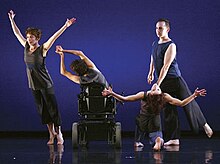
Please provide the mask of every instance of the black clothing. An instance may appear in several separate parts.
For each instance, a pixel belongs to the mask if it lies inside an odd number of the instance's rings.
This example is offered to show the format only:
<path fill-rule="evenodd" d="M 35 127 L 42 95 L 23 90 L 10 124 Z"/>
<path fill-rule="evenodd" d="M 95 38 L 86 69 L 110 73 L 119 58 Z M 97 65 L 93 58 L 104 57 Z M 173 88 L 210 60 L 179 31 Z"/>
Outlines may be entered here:
<path fill-rule="evenodd" d="M 161 131 L 162 130 L 161 125 L 161 123 L 160 114 L 155 114 L 152 109 L 149 108 L 149 106 L 146 110 L 146 105 L 145 105 L 148 95 L 146 95 L 148 93 L 145 93 L 146 97 L 142 100 L 141 101 L 141 108 L 140 113 L 136 118 L 136 124 L 139 128 L 140 130 L 144 132 L 147 131 L 149 133 L 157 131 Z"/>
<path fill-rule="evenodd" d="M 192 94 L 187 85 L 185 81 L 181 76 L 180 70 L 179 70 L 177 62 L 175 58 L 170 67 L 168 71 L 166 76 L 160 85 L 162 92 L 170 94 L 173 97 L 175 97 L 181 100 L 182 100 L 191 95 Z M 169 104 L 168 103 L 166 107 L 164 110 L 164 126 L 165 138 L 166 140 L 175 139 L 179 139 L 180 137 L 180 125 L 178 116 L 177 107 Z M 192 102 L 187 105 L 183 107 L 189 123 L 190 127 L 195 133 L 199 133 L 199 128 L 205 125 L 206 121 L 206 120 L 199 106 L 194 99 Z M 152 53 L 156 73 L 157 77 L 159 76 L 161 69 L 163 65 L 163 60 L 167 49 L 171 43 L 174 43 L 172 41 L 168 41 L 170 42 L 160 44 L 156 43 L 153 44 Z"/>
<path fill-rule="evenodd" d="M 39 114 L 40 114 L 43 125 L 44 124 L 54 123 L 56 127 L 61 125 L 61 117 L 59 112 L 57 103 L 53 87 L 53 83 L 45 64 L 45 57 L 43 57 L 43 45 L 37 48 L 34 52 L 30 52 L 29 49 L 30 47 L 28 43 L 26 43 L 24 53 L 24 60 L 26 64 L 27 75 L 28 79 L 29 88 L 31 88 L 35 101 L 37 108 Z"/>
<path fill-rule="evenodd" d="M 26 42 L 24 53 L 24 60 L 26 64 L 27 77 L 28 77 L 29 88 L 31 88 L 35 90 L 46 88 L 51 88 L 53 85 L 52 79 L 51 78 L 46 67 L 45 62 L 46 57 L 43 57 L 43 47 L 42 45 L 36 49 L 33 53 L 29 51 L 30 46 Z"/>

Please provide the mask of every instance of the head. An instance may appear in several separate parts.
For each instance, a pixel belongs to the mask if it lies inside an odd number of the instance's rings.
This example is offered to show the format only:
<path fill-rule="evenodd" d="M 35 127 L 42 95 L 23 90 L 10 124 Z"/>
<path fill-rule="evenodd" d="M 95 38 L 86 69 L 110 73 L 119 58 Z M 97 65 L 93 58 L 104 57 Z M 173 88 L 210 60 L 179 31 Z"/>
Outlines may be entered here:
<path fill-rule="evenodd" d="M 154 84 L 151 88 L 150 94 L 153 95 L 157 95 L 162 94 L 162 92 L 160 88 L 157 84 Z"/>
<path fill-rule="evenodd" d="M 28 28 L 27 29 L 25 33 L 26 33 L 27 42 L 31 45 L 35 45 L 34 44 L 38 43 L 38 42 L 41 38 L 42 34 L 41 30 L 37 28 L 30 27 Z"/>
<path fill-rule="evenodd" d="M 86 74 L 88 70 L 88 66 L 87 65 L 84 61 L 85 60 L 78 59 L 80 60 L 75 60 L 71 63 L 70 67 L 72 71 L 74 71 L 77 75 L 82 76 Z"/>
<path fill-rule="evenodd" d="M 161 90 L 159 86 L 156 84 L 155 83 L 152 87 L 150 92 L 145 102 L 143 102 L 145 107 L 146 107 L 145 110 L 148 106 L 151 110 L 151 111 L 155 113 L 155 114 L 159 114 L 161 110 L 161 108 L 162 110 L 164 106 L 166 102 L 165 103 L 164 95 Z"/>
<path fill-rule="evenodd" d="M 156 24 L 156 33 L 159 38 L 162 37 L 168 36 L 168 34 L 170 30 L 170 21 L 167 19 L 161 18 L 160 20 L 159 18 Z"/>

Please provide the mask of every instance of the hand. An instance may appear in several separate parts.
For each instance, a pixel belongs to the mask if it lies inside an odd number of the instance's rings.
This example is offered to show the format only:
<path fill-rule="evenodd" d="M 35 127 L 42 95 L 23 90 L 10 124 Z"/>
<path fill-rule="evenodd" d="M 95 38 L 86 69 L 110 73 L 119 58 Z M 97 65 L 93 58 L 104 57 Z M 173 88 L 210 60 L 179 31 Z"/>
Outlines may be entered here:
<path fill-rule="evenodd" d="M 14 14 L 13 10 L 10 10 L 8 14 L 10 20 L 13 20 L 15 16 L 15 12 Z"/>
<path fill-rule="evenodd" d="M 72 19 L 67 19 L 67 21 L 65 23 L 66 27 L 68 27 L 72 25 L 72 24 L 76 22 L 76 18 L 70 18 Z"/>
<path fill-rule="evenodd" d="M 56 53 L 63 52 L 63 48 L 59 45 L 57 45 L 56 48 Z"/>
<path fill-rule="evenodd" d="M 112 88 L 110 87 L 107 88 L 109 89 L 106 88 L 103 90 L 102 95 L 105 96 L 111 95 L 112 91 Z"/>
<path fill-rule="evenodd" d="M 154 80 L 154 76 L 152 75 L 148 75 L 147 80 L 148 84 L 152 84 L 150 83 Z"/>
<path fill-rule="evenodd" d="M 199 91 L 197 87 L 195 91 L 194 90 L 194 94 L 197 98 L 197 96 L 205 96 L 207 94 L 205 89 L 200 89 Z"/>
<path fill-rule="evenodd" d="M 56 47 L 56 51 L 55 52 L 59 54 L 61 56 L 63 56 L 65 54 L 61 51 L 63 51 L 63 48 L 61 46 L 57 45 Z"/>

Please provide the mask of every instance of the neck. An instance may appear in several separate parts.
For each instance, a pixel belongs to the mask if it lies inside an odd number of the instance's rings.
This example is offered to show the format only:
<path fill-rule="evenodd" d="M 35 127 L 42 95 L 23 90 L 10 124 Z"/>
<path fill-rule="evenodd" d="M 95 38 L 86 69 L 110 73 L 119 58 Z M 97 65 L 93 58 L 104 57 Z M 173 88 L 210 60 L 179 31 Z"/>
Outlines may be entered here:
<path fill-rule="evenodd" d="M 30 45 L 30 50 L 35 50 L 38 46 L 39 48 L 39 44 L 37 43 L 34 45 Z"/>
<path fill-rule="evenodd" d="M 160 37 L 159 39 L 159 43 L 163 43 L 167 42 L 171 40 L 168 36 L 164 36 L 166 37 Z"/>

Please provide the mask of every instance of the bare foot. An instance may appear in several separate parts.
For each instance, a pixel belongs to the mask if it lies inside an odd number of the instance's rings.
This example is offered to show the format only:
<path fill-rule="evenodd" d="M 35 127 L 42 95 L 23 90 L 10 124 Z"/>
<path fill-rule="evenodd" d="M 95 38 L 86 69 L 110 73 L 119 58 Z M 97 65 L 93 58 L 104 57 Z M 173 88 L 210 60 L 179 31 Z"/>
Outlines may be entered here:
<path fill-rule="evenodd" d="M 54 142 L 55 135 L 51 135 L 48 142 L 47 141 L 47 145 L 51 145 L 55 143 Z"/>
<path fill-rule="evenodd" d="M 57 145 L 63 145 L 64 141 L 62 134 L 63 133 L 59 133 L 57 136 Z"/>
<path fill-rule="evenodd" d="M 209 138 L 211 138 L 213 134 L 213 132 L 210 126 L 206 123 L 203 127 L 205 131 L 205 132 Z"/>
<path fill-rule="evenodd" d="M 159 137 L 157 137 L 155 141 L 155 146 L 154 144 L 153 150 L 158 151 L 162 150 L 161 149 L 162 144 L 163 146 L 163 139 Z"/>
<path fill-rule="evenodd" d="M 172 140 L 167 141 L 169 142 L 164 143 L 165 146 L 178 145 L 179 145 L 179 139 L 176 139 Z"/>

